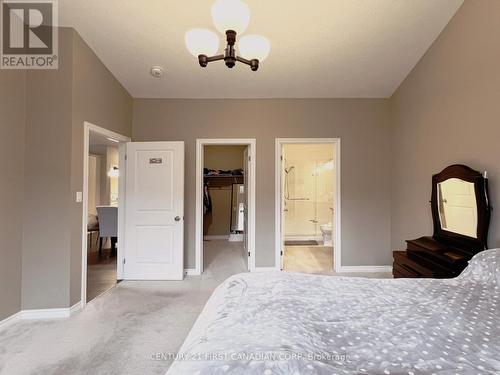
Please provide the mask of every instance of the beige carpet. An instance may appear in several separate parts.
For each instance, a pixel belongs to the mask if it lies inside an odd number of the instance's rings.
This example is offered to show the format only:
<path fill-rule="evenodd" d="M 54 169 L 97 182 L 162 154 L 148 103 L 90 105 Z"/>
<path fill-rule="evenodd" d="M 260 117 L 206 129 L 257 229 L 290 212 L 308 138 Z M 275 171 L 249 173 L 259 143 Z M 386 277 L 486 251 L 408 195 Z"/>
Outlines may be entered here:
<path fill-rule="evenodd" d="M 223 241 L 206 242 L 205 256 L 206 272 L 200 277 L 189 277 L 179 282 L 122 282 L 90 303 L 85 310 L 77 313 L 70 318 L 48 321 L 22 321 L 0 330 L 0 375 L 12 375 L 38 374 L 45 375 L 133 375 L 164 374 L 170 365 L 171 361 L 151 359 L 159 353 L 177 352 L 213 290 L 228 276 L 245 271 L 246 267 L 240 246 Z"/>
<path fill-rule="evenodd" d="M 246 272 L 241 247 L 237 244 L 224 241 L 206 241 L 205 252 L 206 272 L 200 277 L 190 277 L 178 282 L 138 282 L 124 281 L 89 303 L 86 309 L 67 319 L 40 321 L 22 321 L 0 331 L 0 375 L 11 375 L 38 374 L 43 375 L 71 375 L 75 374 L 96 375 L 133 375 L 164 374 L 170 365 L 171 361 L 150 359 L 157 353 L 176 352 L 185 338 L 215 287 L 232 274 Z"/>

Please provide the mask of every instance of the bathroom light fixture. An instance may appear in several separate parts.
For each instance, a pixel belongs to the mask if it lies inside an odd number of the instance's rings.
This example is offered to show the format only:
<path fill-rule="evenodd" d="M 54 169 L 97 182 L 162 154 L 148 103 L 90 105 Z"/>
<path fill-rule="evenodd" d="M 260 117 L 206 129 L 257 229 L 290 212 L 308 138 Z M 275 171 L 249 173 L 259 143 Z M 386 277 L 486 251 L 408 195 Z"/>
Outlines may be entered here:
<path fill-rule="evenodd" d="M 333 170 L 335 165 L 334 162 L 334 160 L 329 160 L 329 161 L 323 164 L 322 167 L 323 169 L 328 170 Z"/>
<path fill-rule="evenodd" d="M 250 35 L 242 37 L 239 43 L 238 50 L 241 56 L 237 56 L 236 48 L 237 35 L 243 33 L 246 29 L 249 23 L 250 17 L 250 11 L 247 5 L 241 0 L 216 0 L 212 7 L 212 15 L 213 21 L 217 29 L 226 36 L 226 47 L 224 53 L 216 55 L 219 48 L 219 39 L 216 34 L 209 30 L 205 29 L 194 29 L 186 33 L 185 40 L 188 49 L 199 61 L 200 67 L 206 67 L 209 62 L 224 60 L 225 64 L 228 68 L 232 68 L 239 62 L 249 65 L 252 71 L 257 71 L 260 63 L 266 59 L 269 54 L 270 48 L 270 43 L 265 37 L 257 35 Z"/>
<path fill-rule="evenodd" d="M 119 177 L 119 168 L 116 166 L 114 166 L 110 168 L 107 174 L 109 178 L 115 178 Z"/>

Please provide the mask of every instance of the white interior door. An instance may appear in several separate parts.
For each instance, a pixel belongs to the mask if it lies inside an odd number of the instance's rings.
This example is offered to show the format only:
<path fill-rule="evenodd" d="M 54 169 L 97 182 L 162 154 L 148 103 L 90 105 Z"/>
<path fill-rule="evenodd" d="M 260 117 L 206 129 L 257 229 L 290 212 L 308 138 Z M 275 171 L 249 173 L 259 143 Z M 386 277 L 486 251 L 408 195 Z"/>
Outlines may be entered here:
<path fill-rule="evenodd" d="M 248 253 L 249 253 L 248 238 L 248 200 L 249 202 L 248 196 L 249 186 L 248 182 L 249 176 L 249 169 L 250 171 L 249 165 L 250 161 L 249 160 L 249 147 L 247 146 L 244 151 L 244 173 L 243 171 L 244 179 L 244 226 L 243 230 L 244 242 L 243 241 L 244 247 L 244 252 L 243 256 L 246 261 L 246 265 L 248 269 L 249 258 Z"/>
<path fill-rule="evenodd" d="M 183 280 L 183 261 L 184 213 L 184 142 L 127 142 L 126 159 L 125 246 L 124 257 L 124 278 L 131 280 Z"/>
<path fill-rule="evenodd" d="M 280 180 L 279 178 L 280 184 L 280 230 L 279 243 L 280 259 L 279 266 L 282 271 L 284 268 L 284 256 L 286 249 L 284 245 L 285 239 L 285 211 L 286 207 L 285 194 L 285 178 L 284 165 L 285 161 L 284 148 L 282 143 L 280 146 L 280 159 L 279 166 Z"/>

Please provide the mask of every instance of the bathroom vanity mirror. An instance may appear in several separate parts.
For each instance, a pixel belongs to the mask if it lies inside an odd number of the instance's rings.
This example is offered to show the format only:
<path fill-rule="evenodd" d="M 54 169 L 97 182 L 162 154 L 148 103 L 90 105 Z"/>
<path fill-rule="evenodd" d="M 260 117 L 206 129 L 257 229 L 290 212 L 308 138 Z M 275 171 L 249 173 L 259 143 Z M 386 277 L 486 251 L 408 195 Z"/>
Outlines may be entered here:
<path fill-rule="evenodd" d="M 487 180 L 481 173 L 463 165 L 451 165 L 438 174 L 434 175 L 432 187 L 433 191 L 431 200 L 434 224 L 434 237 L 452 244 L 468 246 L 472 249 L 482 250 L 487 247 L 487 235 L 490 217 L 490 211 L 488 193 Z"/>

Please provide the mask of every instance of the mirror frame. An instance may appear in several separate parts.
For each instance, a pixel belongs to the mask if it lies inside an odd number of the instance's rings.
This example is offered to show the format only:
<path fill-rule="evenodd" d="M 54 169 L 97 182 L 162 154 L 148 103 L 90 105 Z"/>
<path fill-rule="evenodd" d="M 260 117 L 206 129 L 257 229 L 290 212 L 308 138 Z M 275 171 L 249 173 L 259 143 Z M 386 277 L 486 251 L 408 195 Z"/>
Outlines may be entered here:
<path fill-rule="evenodd" d="M 437 240 L 459 248 L 466 251 L 470 250 L 474 253 L 487 249 L 487 240 L 491 211 L 488 192 L 488 180 L 480 172 L 476 171 L 465 165 L 456 164 L 447 167 L 443 171 L 432 176 L 432 190 L 431 205 L 434 228 L 434 233 L 433 237 Z M 474 184 L 478 214 L 477 233 L 477 238 L 467 236 L 442 229 L 440 221 L 438 202 L 438 184 L 452 178 L 456 178 Z"/>

